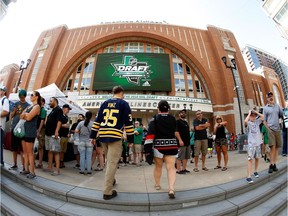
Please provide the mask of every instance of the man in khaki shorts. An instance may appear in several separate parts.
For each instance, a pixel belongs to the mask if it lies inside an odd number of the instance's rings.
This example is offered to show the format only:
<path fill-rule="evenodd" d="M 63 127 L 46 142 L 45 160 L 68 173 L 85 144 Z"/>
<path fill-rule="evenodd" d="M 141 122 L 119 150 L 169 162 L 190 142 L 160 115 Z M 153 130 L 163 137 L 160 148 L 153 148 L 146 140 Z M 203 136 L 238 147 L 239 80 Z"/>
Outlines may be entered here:
<path fill-rule="evenodd" d="M 65 168 L 64 161 L 64 157 L 67 150 L 68 138 L 69 131 L 69 127 L 68 114 L 71 109 L 69 105 L 68 104 L 64 104 L 62 108 L 63 112 L 63 114 L 61 117 L 61 127 L 59 131 L 60 141 L 60 168 Z"/>
<path fill-rule="evenodd" d="M 197 110 L 196 113 L 196 119 L 193 120 L 193 124 L 195 131 L 194 139 L 195 159 L 195 167 L 192 171 L 199 172 L 198 167 L 198 163 L 200 152 L 201 150 L 202 156 L 202 170 L 207 171 L 209 171 L 208 170 L 205 165 L 206 153 L 207 155 L 208 141 L 207 133 L 206 129 L 210 126 L 210 124 L 206 118 L 203 118 L 203 115 L 201 110 Z"/>
<path fill-rule="evenodd" d="M 134 142 L 132 147 L 133 157 L 133 165 L 140 166 L 141 166 L 141 153 L 142 147 L 143 131 L 142 127 L 140 125 L 139 121 L 135 121 L 134 136 Z"/>
<path fill-rule="evenodd" d="M 266 95 L 267 101 L 268 102 L 266 106 L 265 106 L 263 110 L 264 118 L 264 124 L 268 131 L 268 136 L 270 151 L 270 164 L 269 168 L 268 173 L 270 173 L 278 171 L 278 167 L 277 169 L 276 164 L 278 157 L 278 149 L 281 148 L 282 144 L 282 132 L 280 128 L 279 122 L 279 118 L 283 116 L 283 110 L 279 105 L 274 102 L 274 97 L 272 92 L 268 92 Z"/>

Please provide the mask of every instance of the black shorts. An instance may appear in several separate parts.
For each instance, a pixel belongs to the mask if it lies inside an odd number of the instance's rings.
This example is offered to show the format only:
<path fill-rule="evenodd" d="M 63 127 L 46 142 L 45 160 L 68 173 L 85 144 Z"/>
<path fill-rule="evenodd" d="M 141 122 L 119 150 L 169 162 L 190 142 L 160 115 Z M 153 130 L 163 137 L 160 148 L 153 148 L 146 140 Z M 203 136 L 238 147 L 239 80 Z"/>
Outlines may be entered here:
<path fill-rule="evenodd" d="M 11 145 L 12 151 L 22 151 L 22 142 L 21 144 L 22 138 L 19 138 L 14 135 L 13 130 L 12 128 L 11 133 Z"/>
<path fill-rule="evenodd" d="M 34 144 L 36 138 L 34 137 L 23 137 L 23 140 L 26 142 L 33 143 Z"/>

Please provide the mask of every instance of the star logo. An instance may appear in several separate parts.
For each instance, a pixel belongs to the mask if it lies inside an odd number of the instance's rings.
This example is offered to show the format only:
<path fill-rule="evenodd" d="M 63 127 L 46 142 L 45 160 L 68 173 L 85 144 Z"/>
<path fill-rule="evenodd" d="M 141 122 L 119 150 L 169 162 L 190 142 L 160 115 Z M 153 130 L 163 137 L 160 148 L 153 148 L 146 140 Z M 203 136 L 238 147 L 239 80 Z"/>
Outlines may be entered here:
<path fill-rule="evenodd" d="M 134 85 L 140 86 L 142 80 L 143 81 L 145 85 L 142 86 L 150 86 L 149 80 L 147 80 L 152 72 L 150 69 L 150 64 L 149 66 L 147 62 L 138 62 L 138 59 L 133 56 L 125 56 L 124 54 L 123 58 L 122 63 L 112 63 L 110 64 L 114 67 L 115 71 L 112 75 L 113 76 L 119 76 L 119 78 L 126 78 L 128 82 Z"/>

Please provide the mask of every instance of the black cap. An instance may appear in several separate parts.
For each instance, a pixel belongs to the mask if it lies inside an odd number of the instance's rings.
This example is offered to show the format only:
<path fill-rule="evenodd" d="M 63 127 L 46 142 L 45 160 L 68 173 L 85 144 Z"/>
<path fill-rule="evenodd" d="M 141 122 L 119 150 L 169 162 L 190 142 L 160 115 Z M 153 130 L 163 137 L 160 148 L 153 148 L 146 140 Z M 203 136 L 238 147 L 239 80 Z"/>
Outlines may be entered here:
<path fill-rule="evenodd" d="M 161 100 L 158 104 L 158 109 L 161 111 L 166 112 L 171 109 L 170 108 L 170 107 L 167 101 L 165 100 Z"/>
<path fill-rule="evenodd" d="M 273 93 L 271 92 L 269 92 L 265 95 L 268 97 L 273 96 Z"/>
<path fill-rule="evenodd" d="M 69 104 L 64 104 L 62 108 L 69 108 L 67 109 L 71 110 L 71 106 L 70 108 Z"/>

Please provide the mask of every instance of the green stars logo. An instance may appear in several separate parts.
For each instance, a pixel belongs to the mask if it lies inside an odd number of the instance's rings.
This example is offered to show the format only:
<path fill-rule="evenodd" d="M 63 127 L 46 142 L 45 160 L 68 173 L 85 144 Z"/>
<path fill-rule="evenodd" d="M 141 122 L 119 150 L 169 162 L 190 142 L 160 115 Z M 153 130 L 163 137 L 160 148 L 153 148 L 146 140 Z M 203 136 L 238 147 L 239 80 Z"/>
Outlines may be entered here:
<path fill-rule="evenodd" d="M 138 62 L 137 58 L 133 56 L 125 56 L 124 54 L 123 58 L 122 63 L 116 64 L 112 63 L 110 64 L 114 67 L 115 71 L 112 75 L 113 76 L 119 76 L 119 78 L 126 78 L 129 83 L 139 86 L 141 85 L 141 82 L 143 82 L 142 86 L 150 86 L 150 81 L 152 80 L 148 79 L 151 76 L 149 75 L 153 72 L 150 70 L 150 64 L 149 66 L 147 62 Z"/>

